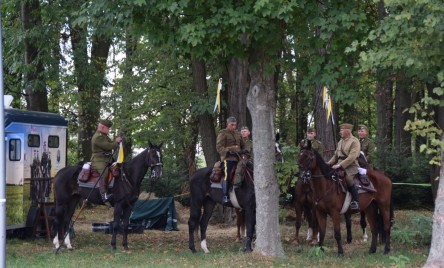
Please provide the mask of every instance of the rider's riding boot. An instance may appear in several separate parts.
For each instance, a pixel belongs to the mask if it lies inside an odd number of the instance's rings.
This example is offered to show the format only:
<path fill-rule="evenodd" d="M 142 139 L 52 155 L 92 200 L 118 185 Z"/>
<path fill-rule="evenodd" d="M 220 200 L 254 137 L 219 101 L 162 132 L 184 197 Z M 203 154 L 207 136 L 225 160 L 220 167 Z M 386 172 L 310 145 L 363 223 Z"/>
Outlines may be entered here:
<path fill-rule="evenodd" d="M 224 195 L 222 199 L 222 205 L 225 206 L 232 206 L 231 202 L 228 195 L 228 182 L 227 180 L 223 180 L 222 183 L 222 190 Z"/>
<path fill-rule="evenodd" d="M 349 186 L 349 191 L 350 191 L 352 196 L 352 200 L 350 204 L 350 209 L 353 210 L 359 210 L 359 202 L 358 191 L 355 184 L 353 184 L 350 188 Z"/>
<path fill-rule="evenodd" d="M 100 178 L 98 183 L 99 185 L 99 189 L 102 200 L 105 205 L 110 206 L 111 206 L 110 201 L 112 194 L 108 194 L 107 191 L 108 189 L 106 181 L 106 178 L 108 174 L 106 171 L 104 171 Z"/>

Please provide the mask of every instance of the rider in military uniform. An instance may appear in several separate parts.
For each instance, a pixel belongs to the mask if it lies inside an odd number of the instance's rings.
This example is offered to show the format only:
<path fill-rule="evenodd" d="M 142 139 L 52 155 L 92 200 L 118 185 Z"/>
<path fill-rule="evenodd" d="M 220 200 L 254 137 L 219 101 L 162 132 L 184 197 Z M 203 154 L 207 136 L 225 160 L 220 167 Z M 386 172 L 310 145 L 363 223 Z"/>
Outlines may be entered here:
<path fill-rule="evenodd" d="M 361 150 L 366 158 L 368 164 L 372 164 L 371 163 L 374 159 L 375 149 L 375 145 L 374 141 L 367 136 L 368 134 L 368 130 L 367 126 L 361 124 L 361 125 L 358 126 L 358 134 L 361 147 Z"/>
<path fill-rule="evenodd" d="M 110 206 L 109 200 L 112 196 L 107 193 L 107 182 L 106 182 L 108 175 L 107 169 L 109 165 L 113 160 L 112 154 L 112 150 L 117 149 L 118 145 L 122 140 L 121 136 L 116 137 L 115 141 L 112 141 L 108 134 L 113 122 L 109 120 L 101 120 L 98 125 L 97 130 L 91 139 L 92 149 L 91 166 L 98 171 L 101 176 L 99 179 L 99 188 L 103 203 Z"/>
<path fill-rule="evenodd" d="M 216 145 L 216 149 L 220 156 L 222 163 L 222 167 L 224 171 L 224 177 L 222 181 L 222 188 L 224 196 L 223 197 L 222 204 L 226 206 L 230 206 L 231 202 L 228 196 L 229 185 L 230 175 L 234 166 L 237 162 L 236 154 L 242 150 L 244 150 L 244 146 L 240 132 L 236 129 L 237 125 L 237 121 L 235 117 L 229 117 L 227 120 L 227 125 L 226 129 L 222 129 L 218 134 Z"/>
<path fill-rule="evenodd" d="M 333 157 L 326 163 L 334 169 L 341 167 L 345 169 L 346 173 L 346 180 L 348 188 L 351 193 L 352 197 L 352 201 L 349 207 L 353 210 L 359 210 L 359 205 L 358 192 L 353 180 L 354 176 L 358 173 L 358 166 L 357 158 L 359 155 L 361 150 L 359 140 L 352 135 L 352 131 L 353 125 L 346 123 L 340 125 L 340 133 L 341 139 L 338 144 L 337 148 Z"/>
<path fill-rule="evenodd" d="M 253 147 L 252 142 L 250 138 L 250 132 L 248 127 L 246 126 L 244 126 L 241 128 L 241 132 L 242 140 L 244 144 L 244 150 L 247 151 L 252 157 L 253 151 Z"/>
<path fill-rule="evenodd" d="M 314 128 L 308 128 L 306 136 L 307 136 L 307 140 L 310 140 L 312 145 L 312 148 L 318 152 L 323 158 L 324 155 L 324 148 L 323 143 L 316 139 L 316 129 Z"/>

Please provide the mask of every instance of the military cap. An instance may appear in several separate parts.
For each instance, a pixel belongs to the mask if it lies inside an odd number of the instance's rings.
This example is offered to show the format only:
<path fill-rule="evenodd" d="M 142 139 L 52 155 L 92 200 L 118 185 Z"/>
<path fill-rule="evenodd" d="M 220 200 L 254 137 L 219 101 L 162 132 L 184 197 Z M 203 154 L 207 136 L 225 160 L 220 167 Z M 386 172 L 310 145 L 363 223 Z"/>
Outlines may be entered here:
<path fill-rule="evenodd" d="M 351 130 L 353 129 L 353 125 L 348 123 L 344 123 L 340 125 L 340 129 L 347 129 Z"/>
<path fill-rule="evenodd" d="M 101 124 L 109 128 L 112 127 L 113 124 L 110 120 L 106 119 L 102 119 L 101 121 L 100 119 L 100 124 Z"/>
<path fill-rule="evenodd" d="M 232 116 L 227 118 L 227 122 L 231 122 L 229 123 L 233 122 L 237 122 L 237 121 L 235 117 Z"/>
<path fill-rule="evenodd" d="M 316 132 L 316 129 L 312 127 L 307 129 L 307 133 L 314 132 Z"/>
<path fill-rule="evenodd" d="M 248 130 L 250 129 L 246 126 L 244 126 L 240 129 L 243 130 Z"/>
<path fill-rule="evenodd" d="M 365 129 L 367 133 L 368 131 L 368 127 L 365 125 L 362 124 L 358 126 L 358 130 Z"/>

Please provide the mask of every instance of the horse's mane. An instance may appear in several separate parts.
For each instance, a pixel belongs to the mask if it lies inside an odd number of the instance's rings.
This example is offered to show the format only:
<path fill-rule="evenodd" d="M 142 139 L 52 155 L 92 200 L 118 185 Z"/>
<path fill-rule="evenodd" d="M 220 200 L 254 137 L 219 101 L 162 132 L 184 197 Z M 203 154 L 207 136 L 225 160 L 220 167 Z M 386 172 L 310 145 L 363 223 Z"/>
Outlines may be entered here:
<path fill-rule="evenodd" d="M 331 175 L 332 171 L 332 168 L 329 166 L 327 164 L 322 157 L 316 150 L 311 150 L 314 152 L 316 159 L 317 162 L 323 175 L 327 176 Z"/>

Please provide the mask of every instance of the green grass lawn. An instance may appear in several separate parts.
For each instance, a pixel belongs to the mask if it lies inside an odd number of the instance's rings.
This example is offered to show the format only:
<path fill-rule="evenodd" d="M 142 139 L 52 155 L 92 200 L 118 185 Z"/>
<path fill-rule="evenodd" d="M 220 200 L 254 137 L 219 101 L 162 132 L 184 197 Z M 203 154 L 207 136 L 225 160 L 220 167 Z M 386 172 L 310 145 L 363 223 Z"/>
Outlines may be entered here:
<path fill-rule="evenodd" d="M 281 238 L 287 258 L 276 258 L 266 257 L 256 254 L 244 254 L 241 250 L 242 244 L 234 242 L 236 230 L 234 226 L 209 226 L 207 238 L 210 254 L 203 254 L 197 241 L 196 246 L 198 253 L 192 254 L 188 248 L 187 214 L 181 216 L 182 220 L 179 225 L 180 231 L 166 232 L 145 230 L 144 234 L 129 234 L 129 251 L 123 251 L 121 244 L 121 236 L 118 236 L 118 250 L 112 251 L 110 244 L 111 235 L 102 233 L 95 233 L 91 231 L 90 224 L 106 217 L 106 209 L 99 207 L 93 207 L 84 212 L 79 219 L 79 226 L 76 230 L 76 237 L 71 241 L 75 249 L 69 252 L 65 247 L 58 254 L 54 254 L 54 246 L 47 240 L 42 238 L 34 240 L 30 239 L 26 240 L 12 239 L 7 240 L 7 248 L 6 257 L 7 267 L 419 267 L 423 265 L 427 258 L 430 241 L 430 237 L 424 229 L 429 229 L 431 235 L 431 211 L 395 211 L 395 225 L 393 229 L 392 250 L 389 255 L 383 255 L 383 245 L 378 245 L 377 253 L 373 254 L 368 253 L 370 242 L 364 243 L 360 241 L 359 218 L 356 214 L 353 219 L 354 242 L 350 244 L 345 244 L 345 231 L 343 231 L 344 257 L 336 257 L 337 247 L 330 227 L 327 231 L 324 253 L 315 248 L 305 244 L 295 245 L 292 242 L 294 235 L 294 221 L 286 220 L 281 226 Z M 305 239 L 306 225 L 302 225 L 301 242 Z"/>

